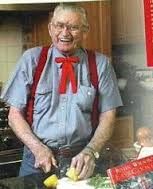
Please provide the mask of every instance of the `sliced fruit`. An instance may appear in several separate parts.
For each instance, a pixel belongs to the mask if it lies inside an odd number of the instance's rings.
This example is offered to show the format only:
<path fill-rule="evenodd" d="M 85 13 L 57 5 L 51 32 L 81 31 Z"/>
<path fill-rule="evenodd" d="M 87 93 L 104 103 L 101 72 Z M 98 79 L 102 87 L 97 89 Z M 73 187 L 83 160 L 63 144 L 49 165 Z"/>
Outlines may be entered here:
<path fill-rule="evenodd" d="M 66 177 L 67 176 L 74 181 L 77 181 L 78 180 L 78 176 L 77 172 L 75 168 L 71 167 L 71 169 L 70 167 L 66 173 Z"/>
<path fill-rule="evenodd" d="M 57 186 L 58 182 L 58 179 L 56 175 L 54 174 L 45 179 L 43 183 L 44 183 L 45 186 L 49 188 L 52 187 L 53 187 L 53 188 Z"/>

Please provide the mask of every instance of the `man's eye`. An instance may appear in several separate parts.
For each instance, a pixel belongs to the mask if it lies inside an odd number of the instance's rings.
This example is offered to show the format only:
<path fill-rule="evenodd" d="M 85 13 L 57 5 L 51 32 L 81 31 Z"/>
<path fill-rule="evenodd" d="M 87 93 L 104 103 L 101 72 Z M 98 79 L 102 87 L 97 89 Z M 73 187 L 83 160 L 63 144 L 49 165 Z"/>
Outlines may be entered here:
<path fill-rule="evenodd" d="M 71 26 L 71 30 L 74 31 L 79 30 L 79 26 Z"/>
<path fill-rule="evenodd" d="M 65 28 L 64 27 L 64 24 L 60 23 L 58 23 L 57 25 L 56 23 L 56 28 L 61 29 Z"/>

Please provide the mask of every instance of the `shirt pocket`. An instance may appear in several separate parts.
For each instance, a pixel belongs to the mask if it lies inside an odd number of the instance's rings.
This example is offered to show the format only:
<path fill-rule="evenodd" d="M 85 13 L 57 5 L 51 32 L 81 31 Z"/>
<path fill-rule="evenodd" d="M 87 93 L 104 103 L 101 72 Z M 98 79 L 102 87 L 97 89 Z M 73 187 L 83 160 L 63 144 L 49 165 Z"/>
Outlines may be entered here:
<path fill-rule="evenodd" d="M 87 112 L 91 112 L 92 110 L 94 100 L 96 92 L 95 88 L 93 86 L 89 87 L 81 85 L 80 86 L 78 89 L 78 91 L 76 95 L 75 96 L 75 100 L 76 106 L 78 106 L 81 110 L 82 111 Z"/>
<path fill-rule="evenodd" d="M 46 88 L 39 90 L 36 91 L 35 98 L 34 109 L 35 113 L 40 113 L 38 112 L 46 111 L 50 108 L 52 96 L 52 89 L 44 89 Z"/>

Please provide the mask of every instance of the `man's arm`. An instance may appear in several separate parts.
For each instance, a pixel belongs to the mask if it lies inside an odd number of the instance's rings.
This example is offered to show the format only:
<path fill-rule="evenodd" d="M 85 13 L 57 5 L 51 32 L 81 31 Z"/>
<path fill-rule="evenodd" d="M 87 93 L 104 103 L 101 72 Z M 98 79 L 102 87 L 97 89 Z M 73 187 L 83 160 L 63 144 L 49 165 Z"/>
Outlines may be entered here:
<path fill-rule="evenodd" d="M 45 172 L 49 172 L 51 168 L 51 163 L 55 166 L 56 166 L 56 162 L 50 149 L 46 146 L 35 136 L 30 127 L 24 118 L 24 117 L 21 111 L 18 109 L 14 107 L 10 107 L 9 115 L 8 117 L 9 121 L 9 125 L 17 136 L 31 151 L 34 155 L 36 160 L 35 161 L 35 167 L 37 167 L 42 168 Z"/>
<path fill-rule="evenodd" d="M 107 111 L 105 112 L 100 114 L 100 121 L 98 126 L 96 130 L 94 135 L 91 140 L 88 144 L 87 146 L 91 148 L 95 151 L 100 152 L 103 147 L 107 141 L 108 140 L 109 140 L 112 134 L 114 126 L 115 119 L 116 109 L 111 109 L 113 110 Z M 87 148 L 85 147 L 78 155 L 73 158 L 72 157 L 71 167 L 75 167 L 80 179 L 84 179 L 90 177 L 93 173 L 95 166 L 95 158 L 94 158 L 92 153 L 90 153 L 89 148 Z"/>
<path fill-rule="evenodd" d="M 116 109 L 111 109 L 113 110 L 107 111 L 105 112 L 100 114 L 99 124 L 94 134 L 94 135 L 88 145 L 89 146 L 95 150 L 95 151 L 100 152 L 101 150 L 105 144 L 110 138 L 112 134 L 114 126 L 116 111 Z"/>

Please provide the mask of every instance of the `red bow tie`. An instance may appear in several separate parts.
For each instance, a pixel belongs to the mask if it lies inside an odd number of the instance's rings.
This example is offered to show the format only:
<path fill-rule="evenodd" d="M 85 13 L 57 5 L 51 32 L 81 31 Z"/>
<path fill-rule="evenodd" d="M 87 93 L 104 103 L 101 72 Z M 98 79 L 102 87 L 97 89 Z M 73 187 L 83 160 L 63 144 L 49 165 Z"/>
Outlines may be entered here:
<path fill-rule="evenodd" d="M 61 79 L 59 87 L 59 91 L 61 95 L 62 94 L 66 93 L 66 87 L 68 78 L 71 83 L 72 88 L 72 92 L 75 93 L 77 92 L 77 83 L 74 71 L 73 64 L 74 63 L 75 63 L 79 62 L 79 58 L 77 57 L 59 57 L 55 58 L 55 60 L 57 63 L 62 63 L 62 68 Z"/>

